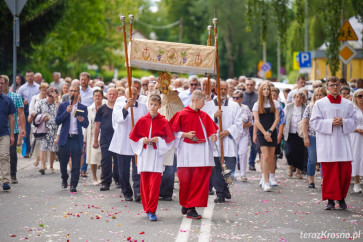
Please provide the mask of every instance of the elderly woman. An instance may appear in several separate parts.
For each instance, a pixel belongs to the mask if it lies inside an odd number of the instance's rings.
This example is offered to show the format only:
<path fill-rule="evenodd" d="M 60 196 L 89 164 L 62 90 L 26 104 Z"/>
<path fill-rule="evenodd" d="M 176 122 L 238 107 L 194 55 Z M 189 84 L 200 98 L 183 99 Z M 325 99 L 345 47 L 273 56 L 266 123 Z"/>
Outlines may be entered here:
<path fill-rule="evenodd" d="M 242 104 L 243 98 L 243 92 L 240 90 L 236 90 L 235 92 L 234 90 L 232 97 L 233 99 L 241 108 L 242 113 L 243 129 L 240 141 L 239 141 L 237 150 L 238 154 L 238 163 L 236 165 L 236 171 L 235 176 L 237 179 L 241 179 L 242 182 L 247 182 L 246 172 L 248 147 L 250 138 L 249 128 L 253 125 L 253 115 L 247 105 Z M 240 168 L 238 173 L 237 169 L 239 163 Z"/>
<path fill-rule="evenodd" d="M 32 97 L 29 107 L 29 111 L 28 122 L 31 124 L 36 113 L 37 108 L 41 100 L 45 99 L 47 96 L 47 91 L 49 87 L 49 84 L 47 83 L 41 83 L 39 86 L 40 93 L 39 94 Z M 35 142 L 35 146 L 33 149 L 36 160 L 34 163 L 35 167 L 39 165 L 40 157 L 40 144 L 39 142 Z M 31 127 L 34 128 L 34 126 Z"/>
<path fill-rule="evenodd" d="M 284 111 L 286 119 L 286 122 L 284 130 L 284 138 L 286 142 L 286 156 L 288 163 L 289 167 L 288 172 L 288 176 L 291 178 L 293 174 L 293 169 L 296 168 L 296 176 L 299 180 L 303 178 L 301 170 L 302 171 L 304 167 L 305 153 L 306 149 L 304 145 L 303 139 L 298 136 L 298 123 L 302 120 L 304 112 L 306 105 L 307 97 L 304 91 L 300 90 L 295 93 L 293 97 L 294 101 L 286 106 Z"/>
<path fill-rule="evenodd" d="M 362 188 L 361 188 L 359 179 L 363 174 L 363 89 L 359 89 L 354 92 L 353 99 L 353 104 L 356 111 L 356 115 L 358 120 L 358 125 L 354 132 L 350 134 L 350 138 L 352 147 L 353 154 L 352 171 L 352 175 L 354 178 L 354 184 L 353 191 L 356 193 L 362 192 Z"/>
<path fill-rule="evenodd" d="M 54 141 L 56 140 L 58 126 L 57 126 L 55 121 L 57 110 L 57 105 L 55 101 L 56 95 L 53 86 L 47 90 L 47 98 L 40 101 L 36 111 L 37 115 L 45 115 L 45 118 L 43 120 L 45 123 L 47 133 L 45 137 L 40 140 L 41 162 L 41 167 L 39 171 L 43 176 L 45 174 L 46 164 L 46 156 L 48 151 L 50 154 L 49 158 L 50 160 L 50 169 L 52 173 L 54 173 L 53 162 L 54 164 L 55 152 L 57 151 L 57 147 Z"/>
<path fill-rule="evenodd" d="M 308 159 L 307 170 L 309 183 L 308 187 L 311 188 L 315 188 L 314 178 L 315 172 L 315 168 L 317 163 L 316 142 L 316 134 L 314 130 L 310 127 L 309 123 L 313 107 L 316 101 L 328 95 L 325 89 L 326 88 L 319 87 L 315 88 L 314 95 L 313 93 L 312 101 L 306 108 L 303 115 L 303 124 L 304 144 L 305 146 L 308 150 Z"/>
<path fill-rule="evenodd" d="M 91 169 L 93 180 L 93 185 L 99 185 L 100 181 L 97 177 L 97 166 L 99 166 L 101 162 L 102 156 L 100 147 L 96 148 L 93 148 L 92 144 L 94 143 L 95 125 L 95 118 L 97 111 L 106 101 L 104 98 L 103 91 L 98 89 L 93 92 L 93 97 L 94 103 L 90 106 L 88 108 L 88 115 L 89 125 L 86 130 L 85 132 L 84 139 L 86 140 L 87 148 L 86 146 L 87 161 L 89 158 L 89 163 L 91 167 Z"/>

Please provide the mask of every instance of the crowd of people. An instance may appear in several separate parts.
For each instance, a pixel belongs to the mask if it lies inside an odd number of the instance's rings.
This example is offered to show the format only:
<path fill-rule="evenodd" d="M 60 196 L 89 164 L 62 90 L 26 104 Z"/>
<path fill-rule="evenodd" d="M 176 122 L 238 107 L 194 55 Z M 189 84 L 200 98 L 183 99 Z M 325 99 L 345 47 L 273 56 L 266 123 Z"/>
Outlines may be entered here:
<path fill-rule="evenodd" d="M 105 83 L 101 76 L 92 80 L 89 73 L 81 72 L 79 79 L 61 78 L 60 72 L 53 72 L 51 84 L 43 80 L 41 73 L 27 71 L 25 77 L 17 74 L 15 83 L 11 88 L 8 76 L 0 75 L 0 151 L 2 184 L 3 190 L 10 190 L 10 184 L 17 184 L 17 146 L 22 145 L 24 158 L 34 157 L 34 166 L 40 166 L 39 172 L 44 175 L 49 172 L 54 173 L 54 160 L 60 161 L 61 187 L 76 193 L 80 176 L 87 177 L 88 163 L 91 171 L 92 184 L 100 187 L 100 192 L 109 190 L 113 179 L 126 201 L 141 201 L 149 220 L 156 221 L 156 211 L 159 198 L 166 201 L 172 201 L 175 180 L 179 181 L 179 201 L 182 213 L 191 219 L 201 219 L 195 207 L 207 207 L 208 195 L 216 194 L 215 203 L 223 203 L 232 197 L 228 184 L 228 177 L 240 182 L 248 182 L 247 170 L 256 171 L 255 162 L 258 154 L 261 167 L 261 178 L 259 185 L 267 193 L 279 184 L 275 175 L 277 161 L 285 154 L 288 165 L 286 177 L 301 179 L 307 174 L 309 189 L 315 189 L 315 173 L 319 170 L 322 178 L 322 199 L 328 201 L 326 210 L 333 210 L 337 200 L 341 209 L 347 209 L 345 200 L 352 177 L 354 193 L 362 192 L 359 180 L 363 175 L 363 79 L 348 81 L 334 77 L 312 82 L 312 90 L 307 88 L 305 76 L 298 77 L 294 88 L 280 90 L 270 81 L 257 82 L 253 79 L 244 77 L 220 80 L 218 97 L 216 80 L 191 75 L 188 79 L 172 76 L 167 87 L 154 76 L 133 79 L 130 88 L 126 78 Z"/>

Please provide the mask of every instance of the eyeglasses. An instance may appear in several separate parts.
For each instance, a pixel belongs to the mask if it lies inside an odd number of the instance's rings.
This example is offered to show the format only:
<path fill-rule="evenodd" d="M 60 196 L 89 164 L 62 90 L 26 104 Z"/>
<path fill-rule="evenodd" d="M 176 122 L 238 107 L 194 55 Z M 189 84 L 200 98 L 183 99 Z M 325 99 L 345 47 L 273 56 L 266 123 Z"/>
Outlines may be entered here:
<path fill-rule="evenodd" d="M 358 99 L 362 99 L 363 97 L 363 95 L 358 95 L 356 96 Z"/>
<path fill-rule="evenodd" d="M 234 101 L 235 100 L 239 100 L 241 98 L 239 97 L 232 97 Z"/>
<path fill-rule="evenodd" d="M 340 84 L 330 84 L 329 87 L 331 88 L 335 88 L 340 86 Z"/>
<path fill-rule="evenodd" d="M 68 92 L 73 93 L 77 93 L 79 91 L 75 90 L 71 90 Z"/>
<path fill-rule="evenodd" d="M 197 86 L 199 84 L 192 84 L 194 83 L 190 84 L 190 86 Z"/>

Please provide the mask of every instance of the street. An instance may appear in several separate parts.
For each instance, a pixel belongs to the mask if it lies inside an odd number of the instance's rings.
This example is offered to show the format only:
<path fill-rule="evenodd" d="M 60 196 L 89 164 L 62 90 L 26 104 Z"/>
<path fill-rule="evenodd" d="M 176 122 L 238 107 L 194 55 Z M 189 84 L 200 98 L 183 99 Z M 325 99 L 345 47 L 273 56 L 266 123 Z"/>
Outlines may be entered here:
<path fill-rule="evenodd" d="M 223 204 L 213 204 L 214 196 L 209 196 L 208 208 L 197 208 L 198 212 L 203 216 L 203 220 L 191 220 L 183 217 L 180 212 L 180 206 L 178 202 L 178 183 L 174 192 L 173 201 L 160 201 L 158 206 L 157 215 L 159 220 L 155 222 L 148 221 L 142 210 L 141 203 L 124 201 L 119 191 L 113 183 L 110 191 L 100 192 L 99 187 L 91 185 L 91 178 L 81 178 L 78 188 L 78 193 L 71 193 L 67 190 L 62 190 L 59 168 L 59 162 L 55 162 L 56 174 L 50 174 L 49 168 L 44 176 L 39 173 L 32 160 L 20 158 L 18 166 L 18 176 L 19 184 L 12 184 L 9 192 L 0 191 L 0 234 L 2 242 L 23 240 L 34 241 L 185 241 L 229 241 L 233 240 L 248 241 L 312 241 L 325 238 L 329 241 L 347 241 L 346 236 L 359 241 L 363 241 L 363 194 L 354 194 L 349 192 L 347 198 L 348 210 L 342 210 L 328 211 L 324 210 L 325 204 L 321 199 L 320 173 L 316 175 L 316 181 L 317 189 L 308 189 L 307 178 L 301 180 L 295 179 L 286 179 L 286 160 L 279 160 L 277 174 L 278 187 L 274 187 L 270 193 L 263 192 L 258 185 L 260 178 L 260 173 L 247 171 L 248 183 L 235 181 L 231 187 L 232 199 Z"/>

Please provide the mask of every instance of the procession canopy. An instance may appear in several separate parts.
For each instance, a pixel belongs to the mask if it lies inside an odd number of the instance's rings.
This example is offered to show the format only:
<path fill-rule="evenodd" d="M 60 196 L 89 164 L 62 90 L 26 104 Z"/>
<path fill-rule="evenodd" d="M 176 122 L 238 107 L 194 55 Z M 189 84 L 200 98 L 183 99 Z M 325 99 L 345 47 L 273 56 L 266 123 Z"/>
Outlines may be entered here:
<path fill-rule="evenodd" d="M 130 59 L 130 63 L 132 67 L 137 67 L 147 69 L 192 74 L 200 74 L 202 75 L 215 73 L 216 59 L 216 48 L 213 46 L 208 46 L 187 44 L 150 40 L 132 39 L 129 47 Z"/>

